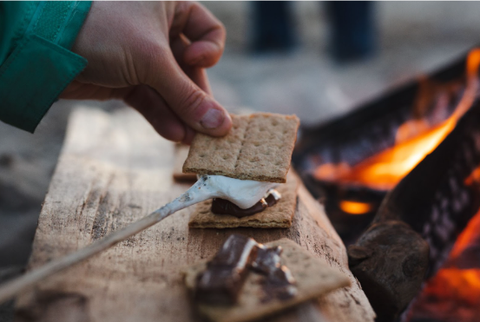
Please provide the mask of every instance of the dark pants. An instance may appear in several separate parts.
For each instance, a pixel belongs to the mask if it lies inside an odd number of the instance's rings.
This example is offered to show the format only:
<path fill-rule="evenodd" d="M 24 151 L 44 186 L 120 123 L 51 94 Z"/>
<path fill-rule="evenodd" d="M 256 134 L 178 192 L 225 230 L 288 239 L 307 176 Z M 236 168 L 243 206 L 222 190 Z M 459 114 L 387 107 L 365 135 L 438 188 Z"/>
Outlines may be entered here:
<path fill-rule="evenodd" d="M 365 58 L 374 53 L 376 40 L 374 13 L 374 2 L 348 1 L 346 2 L 325 2 L 326 9 L 330 25 L 329 47 L 334 58 L 339 61 L 347 61 Z M 295 33 L 291 11 L 292 7 L 296 3 L 277 1 L 270 1 L 266 2 L 252 2 L 253 16 L 253 26 L 251 30 L 252 48 L 254 52 L 288 51 L 296 46 Z"/>
<path fill-rule="evenodd" d="M 290 11 L 293 3 L 285 1 L 262 1 L 258 2 L 252 2 L 253 14 L 253 27 L 251 31 L 253 51 L 257 52 L 278 51 L 287 51 L 293 48 L 295 43 L 291 13 Z"/>
<path fill-rule="evenodd" d="M 329 43 L 329 46 L 334 58 L 340 61 L 346 61 L 365 58 L 373 54 L 375 47 L 375 43 L 376 37 L 375 33 L 374 12 L 374 3 L 366 1 L 349 1 L 345 2 L 327 2 L 325 3 L 331 27 Z"/>

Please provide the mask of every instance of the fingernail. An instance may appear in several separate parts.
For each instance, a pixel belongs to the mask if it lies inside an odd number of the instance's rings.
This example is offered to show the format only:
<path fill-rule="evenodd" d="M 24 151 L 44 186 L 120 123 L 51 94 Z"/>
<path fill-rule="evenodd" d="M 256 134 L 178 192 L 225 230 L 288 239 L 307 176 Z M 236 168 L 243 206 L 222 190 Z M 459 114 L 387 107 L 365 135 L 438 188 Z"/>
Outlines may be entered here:
<path fill-rule="evenodd" d="M 222 111 L 212 108 L 210 108 L 204 115 L 201 120 L 200 123 L 205 129 L 213 129 L 217 128 L 223 124 L 225 117 L 224 113 Z"/>

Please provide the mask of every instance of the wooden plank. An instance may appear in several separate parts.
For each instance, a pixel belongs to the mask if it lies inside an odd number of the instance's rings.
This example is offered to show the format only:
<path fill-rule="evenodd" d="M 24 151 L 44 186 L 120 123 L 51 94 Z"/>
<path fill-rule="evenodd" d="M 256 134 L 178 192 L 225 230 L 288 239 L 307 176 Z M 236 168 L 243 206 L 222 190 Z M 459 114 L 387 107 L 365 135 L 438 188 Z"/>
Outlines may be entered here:
<path fill-rule="evenodd" d="M 18 297 L 16 307 L 16 321 L 90 321 L 197 321 L 182 281 L 181 268 L 211 257 L 227 237 L 234 232 L 248 235 L 263 243 L 285 237 L 292 239 L 306 249 L 327 260 L 331 265 L 348 274 L 352 281 L 352 287 L 336 291 L 312 303 L 308 303 L 268 320 L 273 322 L 288 321 L 373 321 L 374 314 L 363 292 L 348 269 L 345 247 L 329 222 L 320 204 L 301 185 L 298 207 L 293 226 L 289 229 L 269 229 L 189 230 L 187 224 L 192 207 L 176 213 L 159 224 L 72 268 L 40 283 L 34 288 Z M 64 147 L 41 212 L 28 269 L 34 269 L 50 260 L 79 249 L 115 230 L 141 218 L 174 198 L 187 189 L 188 185 L 173 182 L 172 175 L 174 145 L 158 136 L 143 118 L 130 109 L 123 109 L 110 114 L 98 110 L 78 109 L 72 115 Z"/>

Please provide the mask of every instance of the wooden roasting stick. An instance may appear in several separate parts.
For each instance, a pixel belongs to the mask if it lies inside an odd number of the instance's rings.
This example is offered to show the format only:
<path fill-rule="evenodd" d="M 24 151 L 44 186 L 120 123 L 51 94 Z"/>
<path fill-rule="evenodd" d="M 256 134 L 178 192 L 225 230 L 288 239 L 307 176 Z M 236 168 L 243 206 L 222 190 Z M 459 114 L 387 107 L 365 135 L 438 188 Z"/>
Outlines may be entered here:
<path fill-rule="evenodd" d="M 192 205 L 215 197 L 219 197 L 216 190 L 212 188 L 208 175 L 204 175 L 188 190 L 183 194 L 171 202 L 153 212 L 147 216 L 127 226 L 120 230 L 114 232 L 104 238 L 68 255 L 51 261 L 43 266 L 0 286 L 0 303 L 10 299 L 27 288 L 34 285 L 45 278 L 50 276 L 74 265 L 99 253 L 163 220 L 170 215 L 180 210 Z"/>

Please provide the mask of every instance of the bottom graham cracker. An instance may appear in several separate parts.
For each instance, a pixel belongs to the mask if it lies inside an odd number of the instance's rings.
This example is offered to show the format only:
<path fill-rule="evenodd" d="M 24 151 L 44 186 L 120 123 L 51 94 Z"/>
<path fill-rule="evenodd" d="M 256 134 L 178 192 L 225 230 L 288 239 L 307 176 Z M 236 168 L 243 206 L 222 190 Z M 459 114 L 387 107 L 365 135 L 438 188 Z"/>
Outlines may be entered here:
<path fill-rule="evenodd" d="M 276 189 L 282 196 L 280 200 L 273 206 L 268 208 L 261 212 L 253 215 L 240 218 L 229 215 L 218 215 L 211 212 L 211 206 L 212 200 L 205 201 L 197 205 L 189 222 L 189 228 L 213 228 L 220 229 L 244 227 L 257 228 L 288 228 L 292 225 L 293 217 L 295 213 L 297 201 L 298 178 L 290 172 L 287 176 L 287 182 L 278 186 Z"/>

